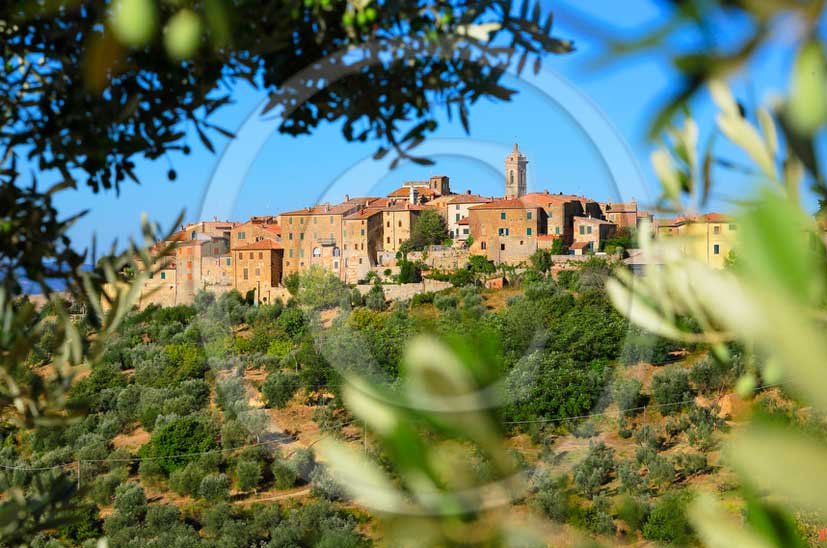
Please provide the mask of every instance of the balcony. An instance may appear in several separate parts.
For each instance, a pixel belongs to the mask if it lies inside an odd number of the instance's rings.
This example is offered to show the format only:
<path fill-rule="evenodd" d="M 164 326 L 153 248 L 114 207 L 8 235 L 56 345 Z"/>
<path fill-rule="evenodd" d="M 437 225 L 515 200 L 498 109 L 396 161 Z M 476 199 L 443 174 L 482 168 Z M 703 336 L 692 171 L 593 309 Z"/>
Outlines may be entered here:
<path fill-rule="evenodd" d="M 336 239 L 334 238 L 320 238 L 317 240 L 320 245 L 325 246 L 335 246 L 336 244 Z"/>

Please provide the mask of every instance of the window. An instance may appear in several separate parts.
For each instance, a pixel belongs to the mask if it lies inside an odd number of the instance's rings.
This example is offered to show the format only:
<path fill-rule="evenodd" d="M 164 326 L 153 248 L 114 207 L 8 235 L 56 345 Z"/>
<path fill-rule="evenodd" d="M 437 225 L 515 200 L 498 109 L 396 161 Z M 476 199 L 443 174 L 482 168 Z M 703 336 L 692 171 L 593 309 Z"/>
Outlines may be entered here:
<path fill-rule="evenodd" d="M 289 224 L 293 224 L 293 219 L 294 218 L 290 217 L 288 219 Z"/>
<path fill-rule="evenodd" d="M 464 228 L 463 230 L 463 234 L 467 235 L 469 233 L 469 229 L 468 228 Z"/>
<path fill-rule="evenodd" d="M 386 238 L 387 242 L 386 243 L 390 244 L 391 242 L 391 238 L 389 237 Z"/>
<path fill-rule="evenodd" d="M 505 244 L 500 244 L 500 250 L 503 251 L 505 250 Z"/>
<path fill-rule="evenodd" d="M 361 229 L 360 234 L 362 236 L 366 235 L 365 234 L 365 229 Z"/>
<path fill-rule="evenodd" d="M 318 240 L 319 239 L 318 234 L 317 232 L 314 232 L 313 237 L 314 240 Z"/>
<path fill-rule="evenodd" d="M 246 237 L 246 233 L 244 232 L 239 232 L 238 235 L 238 239 L 240 240 L 244 240 Z"/>
<path fill-rule="evenodd" d="M 455 209 L 458 210 L 460 209 L 460 205 L 458 203 L 456 206 L 455 204 Z"/>
<path fill-rule="evenodd" d="M 161 272 L 160 274 L 160 278 L 163 280 L 166 279 L 166 274 L 165 272 Z"/>
<path fill-rule="evenodd" d="M 300 219 L 300 224 L 303 224 L 303 217 L 298 218 Z"/>
<path fill-rule="evenodd" d="M 291 259 L 293 256 L 293 249 L 289 249 L 289 253 L 288 255 Z"/>
<path fill-rule="evenodd" d="M 526 234 L 527 236 L 531 236 L 532 234 L 532 228 L 530 227 L 529 226 L 526 230 Z"/>
<path fill-rule="evenodd" d="M 527 213 L 527 220 L 532 220 L 532 213 L 534 213 L 530 211 L 528 212 Z"/>
<path fill-rule="evenodd" d="M 508 236 L 509 234 L 509 228 L 499 228 L 498 231 L 499 236 Z"/>
<path fill-rule="evenodd" d="M 193 230 L 191 233 L 191 239 L 193 239 L 193 241 L 196 237 L 196 231 Z"/>
<path fill-rule="evenodd" d="M 501 220 L 505 220 L 506 218 L 506 214 L 505 212 L 501 212 L 500 214 L 500 218 Z"/>
<path fill-rule="evenodd" d="M 560 233 L 560 228 L 559 226 L 555 226 L 555 234 L 559 235 Z"/>
<path fill-rule="evenodd" d="M 288 239 L 292 241 L 293 239 L 293 233 L 291 232 L 292 233 L 288 233 Z"/>
<path fill-rule="evenodd" d="M 358 264 L 362 264 L 362 259 L 363 258 L 359 257 L 358 262 Z"/>
<path fill-rule="evenodd" d="M 260 270 L 261 269 L 257 268 L 255 270 L 255 275 L 256 277 L 260 277 Z"/>
<path fill-rule="evenodd" d="M 579 233 L 582 235 L 585 234 L 585 227 L 584 225 L 580 225 L 579 229 Z"/>
<path fill-rule="evenodd" d="M 249 254 L 249 259 L 253 259 L 254 258 L 254 254 L 255 253 L 251 252 Z"/>
<path fill-rule="evenodd" d="M 388 227 L 389 229 L 390 225 L 390 221 L 387 221 L 386 223 L 386 227 Z"/>
<path fill-rule="evenodd" d="M 229 266 L 231 265 L 231 258 L 227 258 L 226 261 L 226 265 Z"/>
<path fill-rule="evenodd" d="M 338 269 L 339 267 L 339 263 L 338 261 L 334 261 L 333 269 L 334 267 L 334 269 Z"/>
<path fill-rule="evenodd" d="M 720 248 L 719 244 L 715 244 L 713 247 L 713 254 L 718 255 L 720 254 Z"/>
<path fill-rule="evenodd" d="M 334 224 L 334 217 L 332 216 L 329 217 L 330 224 Z"/>
<path fill-rule="evenodd" d="M 243 253 L 239 252 L 238 254 L 238 258 L 241 259 L 243 258 Z"/>
<path fill-rule="evenodd" d="M 260 260 L 263 259 L 263 252 L 259 252 L 259 257 L 258 257 Z"/>
<path fill-rule="evenodd" d="M 588 226 L 587 229 L 587 233 L 590 234 L 592 233 L 592 226 Z"/>
<path fill-rule="evenodd" d="M 321 255 L 321 248 L 319 247 L 314 247 L 312 253 L 313 257 L 320 257 Z"/>
<path fill-rule="evenodd" d="M 398 222 L 398 227 L 402 228 L 400 227 L 402 227 L 402 222 L 400 219 Z"/>
<path fill-rule="evenodd" d="M 737 226 L 734 224 L 729 224 L 728 226 L 730 231 L 733 231 L 737 229 Z"/>
<path fill-rule="evenodd" d="M 303 258 L 304 256 L 304 249 L 300 249 L 300 257 Z"/>
<path fill-rule="evenodd" d="M 520 245 L 523 246 L 524 244 L 524 240 L 520 240 Z"/>
<path fill-rule="evenodd" d="M 333 252 L 333 256 L 336 257 L 340 256 L 341 253 L 339 248 L 338 247 L 334 247 Z"/>
<path fill-rule="evenodd" d="M 721 230 L 721 229 L 720 225 L 716 225 L 714 226 L 713 227 L 713 234 L 720 234 Z"/>
<path fill-rule="evenodd" d="M 318 218 L 314 217 L 313 220 L 315 225 L 316 223 L 317 225 Z"/>
<path fill-rule="evenodd" d="M 245 268 L 243 270 L 243 278 L 244 280 L 248 280 L 248 270 L 249 269 Z"/>
<path fill-rule="evenodd" d="M 460 219 L 460 215 L 458 212 L 455 216 L 455 221 L 459 221 Z"/>
<path fill-rule="evenodd" d="M 304 232 L 300 233 L 300 240 L 304 240 L 304 233 L 302 233 Z"/>
<path fill-rule="evenodd" d="M 482 250 L 486 250 L 487 246 L 485 241 L 484 241 L 482 242 L 481 243 L 481 248 Z"/>

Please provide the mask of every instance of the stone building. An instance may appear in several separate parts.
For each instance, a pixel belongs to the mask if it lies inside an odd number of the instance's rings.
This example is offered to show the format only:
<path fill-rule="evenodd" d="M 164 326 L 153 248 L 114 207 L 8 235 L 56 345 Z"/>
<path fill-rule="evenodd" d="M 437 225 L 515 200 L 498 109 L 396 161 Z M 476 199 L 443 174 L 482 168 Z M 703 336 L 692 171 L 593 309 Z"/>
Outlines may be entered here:
<path fill-rule="evenodd" d="M 524 155 L 520 152 L 515 142 L 513 151 L 505 158 L 505 199 L 512 199 L 524 196 L 527 191 L 527 187 L 526 170 L 528 161 Z"/>
<path fill-rule="evenodd" d="M 600 251 L 603 243 L 607 239 L 612 237 L 616 232 L 617 225 L 607 221 L 590 217 L 575 217 L 573 222 L 574 234 L 574 242 L 568 247 L 576 254 L 583 254 Z"/>
<path fill-rule="evenodd" d="M 184 304 L 192 302 L 196 293 L 204 289 L 208 282 L 212 283 L 216 277 L 220 277 L 218 271 L 213 272 L 210 267 L 217 260 L 229 252 L 229 239 L 224 237 L 212 237 L 204 233 L 189 232 L 190 239 L 175 243 L 175 258 L 177 287 L 176 296 L 176 304 Z M 209 280 L 205 275 L 208 270 L 210 271 Z"/>
<path fill-rule="evenodd" d="M 220 221 L 215 219 L 212 221 L 201 221 L 187 225 L 182 229 L 190 240 L 195 239 L 194 234 L 203 234 L 210 237 L 225 238 L 229 239 L 231 230 L 240 223 L 233 221 Z"/>
<path fill-rule="evenodd" d="M 273 240 L 277 242 L 281 240 L 281 227 L 278 223 L 278 217 L 257 217 L 253 216 L 248 221 L 236 225 L 230 232 L 230 248 L 232 249 L 265 239 Z"/>
<path fill-rule="evenodd" d="M 347 283 L 356 283 L 366 277 L 368 272 L 378 264 L 378 251 L 382 248 L 383 228 L 383 209 L 368 207 L 352 213 L 344 218 L 344 240 L 343 247 L 344 275 L 343 279 Z"/>
<path fill-rule="evenodd" d="M 637 204 L 634 198 L 629 202 L 618 202 L 612 203 L 611 200 L 599 203 L 602 214 L 602 218 L 615 224 L 620 228 L 634 228 L 637 226 L 638 212 Z"/>
<path fill-rule="evenodd" d="M 737 225 L 731 217 L 717 213 L 655 221 L 657 237 L 677 237 L 681 239 L 683 251 L 694 258 L 714 268 L 724 268 L 727 254 L 733 249 L 737 236 Z"/>
<path fill-rule="evenodd" d="M 546 190 L 545 191 L 526 194 L 522 199 L 525 203 L 544 208 L 547 218 L 547 233 L 561 238 L 565 245 L 569 245 L 574 241 L 573 222 L 575 216 L 584 216 L 584 201 L 579 197 L 560 194 L 553 194 Z"/>
<path fill-rule="evenodd" d="M 270 303 L 283 293 L 277 289 L 282 280 L 283 250 L 280 243 L 267 239 L 256 241 L 233 249 L 233 287 L 245 296 L 249 291 L 254 291 L 254 297 L 257 302 Z"/>
<path fill-rule="evenodd" d="M 393 252 L 399 251 L 401 244 L 410 239 L 412 232 L 421 213 L 425 208 L 420 205 L 414 205 L 406 202 L 392 205 L 383 209 L 382 216 L 382 228 L 383 232 L 382 241 L 382 250 Z"/>
<path fill-rule="evenodd" d="M 479 205 L 469 208 L 469 221 L 470 233 L 474 241 L 471 247 L 471 254 L 483 254 L 496 263 L 517 264 L 528 259 L 537 249 L 537 236 L 546 233 L 547 227 L 546 212 L 540 207 L 527 203 L 521 199 L 505 199 Z"/>
<path fill-rule="evenodd" d="M 376 198 L 355 198 L 336 205 L 322 204 L 300 210 L 283 213 L 278 217 L 281 228 L 281 243 L 284 249 L 284 275 L 306 270 L 313 264 L 317 265 L 343 278 L 344 268 L 341 253 L 344 240 L 344 217 L 363 208 Z"/>
<path fill-rule="evenodd" d="M 470 208 L 479 205 L 492 202 L 494 198 L 490 198 L 472 194 L 468 193 L 455 195 L 447 199 L 445 211 L 446 224 L 451 238 L 462 241 L 467 240 L 469 234 L 468 217 Z M 465 220 L 464 224 L 460 225 L 464 218 Z"/>

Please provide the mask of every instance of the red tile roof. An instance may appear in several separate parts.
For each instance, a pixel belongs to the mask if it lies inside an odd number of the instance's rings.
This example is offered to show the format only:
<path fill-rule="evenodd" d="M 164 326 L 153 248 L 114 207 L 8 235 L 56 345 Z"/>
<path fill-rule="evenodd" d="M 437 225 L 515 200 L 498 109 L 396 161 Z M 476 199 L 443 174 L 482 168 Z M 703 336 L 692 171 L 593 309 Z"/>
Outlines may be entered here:
<path fill-rule="evenodd" d="M 458 226 L 459 225 L 467 225 L 469 224 L 469 220 L 468 217 L 464 217 L 457 221 Z"/>
<path fill-rule="evenodd" d="M 395 190 L 388 194 L 388 197 L 408 197 L 410 194 L 410 186 L 404 186 Z M 425 187 L 412 187 L 416 189 L 418 195 L 423 196 L 429 197 L 433 197 L 436 193 L 435 191 L 429 188 Z"/>
<path fill-rule="evenodd" d="M 571 249 L 584 249 L 588 247 L 592 243 L 590 242 L 574 242 L 568 247 Z"/>
<path fill-rule="evenodd" d="M 447 203 L 452 204 L 477 203 L 489 203 L 493 201 L 493 198 L 470 194 L 458 194 L 460 195 L 451 196 Z"/>
<path fill-rule="evenodd" d="M 529 203 L 521 198 L 514 199 L 509 199 L 497 200 L 487 203 L 470 207 L 469 210 L 485 210 L 492 209 L 496 210 L 501 209 L 537 209 L 541 206 Z"/>
<path fill-rule="evenodd" d="M 342 215 L 350 212 L 358 207 L 358 202 L 352 201 L 334 205 L 328 204 L 321 204 L 303 209 L 280 213 L 284 216 L 317 215 Z"/>
<path fill-rule="evenodd" d="M 350 214 L 345 217 L 345 220 L 357 220 L 370 218 L 374 215 L 381 213 L 383 209 L 381 208 L 369 206 L 356 212 Z"/>
<path fill-rule="evenodd" d="M 263 239 L 240 247 L 235 248 L 234 251 L 259 250 L 268 250 L 281 249 L 283 248 L 281 244 L 272 240 L 267 239 Z"/>

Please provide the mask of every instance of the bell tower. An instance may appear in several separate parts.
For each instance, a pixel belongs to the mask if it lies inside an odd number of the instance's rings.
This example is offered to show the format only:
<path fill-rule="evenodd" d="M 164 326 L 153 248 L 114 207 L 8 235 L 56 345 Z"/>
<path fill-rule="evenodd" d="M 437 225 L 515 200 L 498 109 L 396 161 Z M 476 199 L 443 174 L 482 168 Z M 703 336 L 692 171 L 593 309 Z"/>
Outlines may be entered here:
<path fill-rule="evenodd" d="M 520 152 L 515 142 L 513 151 L 505 158 L 505 198 L 510 199 L 517 198 L 525 195 L 527 190 L 526 175 L 526 167 L 528 162 L 525 156 Z"/>

